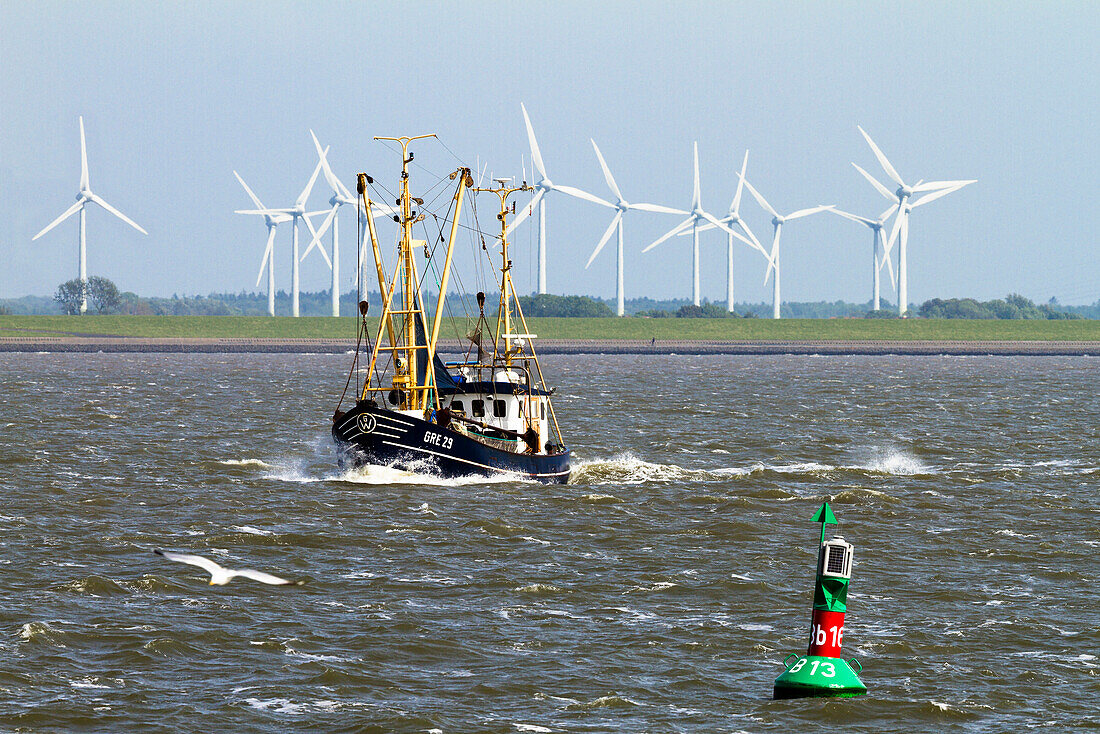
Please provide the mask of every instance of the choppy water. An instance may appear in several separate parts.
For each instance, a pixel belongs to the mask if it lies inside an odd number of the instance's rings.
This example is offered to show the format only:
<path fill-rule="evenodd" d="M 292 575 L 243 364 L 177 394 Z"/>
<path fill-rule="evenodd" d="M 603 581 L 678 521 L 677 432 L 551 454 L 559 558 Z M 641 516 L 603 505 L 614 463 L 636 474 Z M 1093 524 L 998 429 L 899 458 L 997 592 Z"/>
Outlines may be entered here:
<path fill-rule="evenodd" d="M 786 731 L 832 727 L 847 732 L 1012 731 L 1029 728 L 1100 728 L 1100 512 L 1099 360 L 1084 358 L 553 357 L 545 365 L 559 384 L 558 414 L 580 465 L 567 486 L 479 480 L 441 482 L 390 471 L 341 475 L 334 467 L 327 426 L 348 361 L 338 356 L 0 354 L 0 656 L 0 728 L 11 730 L 533 732 L 556 731 Z M 844 650 L 862 660 L 869 696 L 853 700 L 771 701 L 771 687 L 786 654 L 805 650 L 817 528 L 807 520 L 828 497 L 857 553 Z M 168 563 L 151 552 L 156 546 L 190 551 L 309 581 L 303 588 L 272 588 L 246 581 L 210 587 L 197 569 Z"/>

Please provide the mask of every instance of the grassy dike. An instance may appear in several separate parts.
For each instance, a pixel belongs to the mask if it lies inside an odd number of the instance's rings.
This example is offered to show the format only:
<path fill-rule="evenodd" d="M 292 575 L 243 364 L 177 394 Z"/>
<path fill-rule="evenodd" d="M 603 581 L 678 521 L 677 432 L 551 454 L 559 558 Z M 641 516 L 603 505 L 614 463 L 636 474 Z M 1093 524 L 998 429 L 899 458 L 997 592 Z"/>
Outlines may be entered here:
<path fill-rule="evenodd" d="M 543 339 L 645 340 L 788 341 L 1100 341 L 1100 320 L 952 320 L 806 319 L 648 319 L 628 318 L 544 318 L 528 320 L 532 331 Z M 123 337 L 284 339 L 303 338 L 354 338 L 355 327 L 353 318 L 302 317 L 150 316 L 88 315 L 80 317 L 48 315 L 0 315 L 0 339 L 14 337 L 117 336 Z M 453 339 L 457 332 L 453 325 L 445 325 L 440 336 Z"/>

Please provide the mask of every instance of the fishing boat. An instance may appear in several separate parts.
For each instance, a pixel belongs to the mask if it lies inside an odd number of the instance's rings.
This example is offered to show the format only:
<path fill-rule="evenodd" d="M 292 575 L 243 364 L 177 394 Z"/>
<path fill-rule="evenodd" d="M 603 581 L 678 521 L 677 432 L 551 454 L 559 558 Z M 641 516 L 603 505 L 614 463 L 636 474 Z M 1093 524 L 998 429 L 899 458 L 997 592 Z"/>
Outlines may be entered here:
<path fill-rule="evenodd" d="M 424 199 L 410 195 L 410 142 L 435 135 L 377 139 L 400 143 L 403 163 L 394 219 L 400 227 L 394 271 L 387 274 L 372 215 L 364 217 L 376 268 L 383 309 L 375 329 L 369 329 L 367 301 L 360 301 L 357 347 L 344 392 L 334 414 L 332 432 L 341 468 L 381 466 L 448 477 L 503 475 L 549 483 L 566 483 L 570 473 L 570 452 L 563 441 L 548 387 L 514 288 L 508 238 L 508 216 L 516 211 L 511 196 L 532 189 L 525 183 L 510 187 L 507 180 L 497 179 L 494 186 L 476 188 L 469 168 L 462 166 L 448 176 L 456 185 L 445 213 L 429 212 L 436 222 L 442 222 L 436 243 L 413 238 L 413 226 L 426 218 Z M 499 301 L 496 314 L 486 317 L 484 292 L 477 292 L 478 315 L 475 329 L 464 332 L 469 346 L 458 361 L 445 362 L 439 354 L 439 339 L 460 217 L 467 191 L 476 214 L 476 194 L 495 195 L 499 202 L 499 232 L 492 253 L 487 245 L 480 248 L 485 256 L 500 255 L 491 272 L 499 271 Z M 434 312 L 429 320 L 420 287 L 430 266 L 438 289 Z M 362 172 L 357 179 L 359 202 L 365 212 L 374 212 L 373 179 Z M 343 409 L 349 386 L 363 374 L 353 408 Z"/>

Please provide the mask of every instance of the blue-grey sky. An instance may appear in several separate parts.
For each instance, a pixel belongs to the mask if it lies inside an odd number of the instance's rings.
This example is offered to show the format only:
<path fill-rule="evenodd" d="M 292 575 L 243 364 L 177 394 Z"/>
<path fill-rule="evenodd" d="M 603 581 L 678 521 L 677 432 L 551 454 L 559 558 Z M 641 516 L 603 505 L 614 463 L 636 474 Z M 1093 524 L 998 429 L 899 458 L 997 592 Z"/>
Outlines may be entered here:
<path fill-rule="evenodd" d="M 826 203 L 875 216 L 888 204 L 851 167 L 852 160 L 887 181 L 855 125 L 866 128 L 906 180 L 974 178 L 979 182 L 915 211 L 910 238 L 910 301 L 956 296 L 999 297 L 1013 290 L 1036 299 L 1083 303 L 1100 299 L 1100 219 L 1093 201 L 1100 161 L 1097 133 L 1100 7 L 1096 2 L 874 3 L 750 2 L 126 3 L 122 2 L 0 2 L 0 254 L 0 297 L 51 293 L 59 282 L 76 276 L 77 221 L 74 217 L 32 244 L 31 237 L 73 202 L 80 176 L 78 114 L 85 118 L 92 189 L 150 231 L 145 238 L 96 206 L 88 211 L 88 269 L 142 295 L 254 290 L 266 232 L 260 220 L 232 213 L 251 204 L 231 173 L 236 168 L 268 206 L 290 206 L 317 162 L 308 130 L 315 129 L 336 171 L 352 189 L 355 172 L 366 169 L 393 190 L 399 159 L 370 136 L 436 132 L 448 148 L 472 164 L 478 155 L 498 175 L 517 175 L 527 148 L 519 102 L 526 102 L 552 180 L 609 196 L 588 138 L 596 138 L 627 199 L 687 208 L 691 194 L 691 143 L 699 141 L 703 207 L 720 215 L 729 207 L 742 154 L 750 149 L 748 178 L 781 212 Z M 871 291 L 870 233 L 860 226 L 825 213 L 783 228 L 783 300 L 867 300 Z M 610 246 L 587 271 L 582 268 L 612 212 L 562 196 L 550 196 L 548 217 L 549 291 L 614 295 L 614 251 Z M 675 216 L 633 212 L 626 218 L 627 296 L 688 297 L 691 289 L 690 238 L 674 239 L 643 255 L 641 249 L 677 222 Z M 725 298 L 725 237 L 710 231 L 702 237 L 704 298 Z M 737 300 L 768 301 L 763 258 L 743 246 L 736 253 Z M 534 226 L 516 232 L 517 287 L 534 289 Z M 420 145 L 417 162 L 440 175 L 458 164 L 442 145 Z M 353 284 L 353 214 L 343 210 L 343 291 Z M 289 287 L 290 230 L 284 224 L 277 239 L 277 287 Z M 327 289 L 330 273 L 313 255 L 302 266 L 303 289 Z M 746 196 L 742 212 L 761 238 L 770 237 L 770 219 Z M 310 201 L 321 209 L 329 194 L 320 180 Z"/>

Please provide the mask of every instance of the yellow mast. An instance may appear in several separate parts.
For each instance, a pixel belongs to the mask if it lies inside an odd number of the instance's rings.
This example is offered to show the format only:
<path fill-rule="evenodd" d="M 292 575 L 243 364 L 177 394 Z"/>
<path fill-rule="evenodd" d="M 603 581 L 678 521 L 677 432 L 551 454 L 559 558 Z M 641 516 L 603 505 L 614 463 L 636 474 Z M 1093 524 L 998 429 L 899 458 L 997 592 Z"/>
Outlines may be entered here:
<path fill-rule="evenodd" d="M 512 265 L 508 255 L 507 224 L 508 207 L 507 200 L 513 193 L 521 191 L 530 191 L 531 187 L 525 183 L 518 187 L 506 187 L 506 180 L 497 178 L 498 188 L 474 188 L 475 192 L 495 193 L 500 199 L 501 210 L 497 217 L 500 222 L 501 231 L 500 236 L 502 259 L 501 273 L 500 302 L 497 324 L 497 343 L 502 335 L 504 339 L 503 358 L 505 365 L 510 365 L 512 356 L 511 341 L 512 332 L 511 325 L 511 308 L 512 284 L 510 272 Z"/>
<path fill-rule="evenodd" d="M 373 348 L 368 375 L 374 376 L 379 351 L 384 349 L 393 355 L 395 371 L 391 386 L 402 396 L 396 401 L 403 409 L 424 410 L 435 408 L 438 402 L 433 365 L 464 191 L 474 184 L 468 168 L 460 168 L 449 176 L 453 181 L 457 175 L 459 180 L 454 199 L 454 210 L 434 317 L 429 333 L 426 313 L 419 287 L 419 282 L 413 250 L 428 243 L 412 239 L 412 226 L 424 218 L 424 214 L 412 211 L 413 204 L 423 206 L 423 200 L 410 195 L 408 165 L 414 158 L 408 151 L 410 141 L 436 136 L 424 135 L 412 137 L 376 137 L 375 140 L 392 140 L 402 145 L 401 195 L 396 203 L 401 209 L 395 218 L 401 227 L 397 266 L 388 287 L 372 218 L 368 216 L 369 228 L 383 304 L 383 311 L 379 328 L 385 325 L 389 338 L 389 348 L 382 348 L 380 337 Z M 360 173 L 358 187 L 368 212 L 372 203 L 366 193 L 367 176 Z M 424 385 L 418 382 L 419 349 L 426 352 L 426 370 Z M 417 317 L 424 318 L 424 343 L 417 343 Z M 393 315 L 402 315 L 404 319 L 399 339 L 393 321 Z M 371 389 L 369 377 L 361 393 L 364 400 L 369 392 L 383 390 L 383 385 Z M 396 292 L 399 280 L 401 285 L 401 308 L 395 308 Z"/>
<path fill-rule="evenodd" d="M 367 192 L 367 183 L 373 181 L 364 173 L 359 173 L 357 179 L 357 190 L 361 197 L 366 215 L 368 230 L 375 262 L 380 294 L 383 301 L 383 313 L 389 314 L 389 290 L 386 284 L 384 265 L 374 223 L 372 208 L 373 204 Z M 385 323 L 390 344 L 394 344 L 395 334 L 391 316 L 387 315 Z"/>
<path fill-rule="evenodd" d="M 414 140 L 437 137 L 433 134 L 416 136 L 386 137 L 376 136 L 374 140 L 387 140 L 400 143 L 402 150 L 402 163 L 399 223 L 402 231 L 399 247 L 399 269 L 404 272 L 402 295 L 402 308 L 398 311 L 391 310 L 392 314 L 402 314 L 404 318 L 404 361 L 402 365 L 396 358 L 394 385 L 406 393 L 406 409 L 422 410 L 425 402 L 424 387 L 416 385 L 417 365 L 417 350 L 414 317 L 418 310 L 416 299 L 415 264 L 413 254 L 412 225 L 423 218 L 422 213 L 414 217 L 412 213 L 412 198 L 409 191 L 409 176 L 408 167 L 413 158 L 409 155 L 408 146 Z"/>

